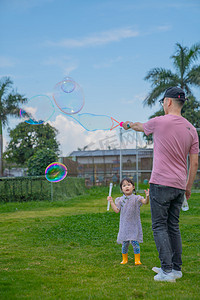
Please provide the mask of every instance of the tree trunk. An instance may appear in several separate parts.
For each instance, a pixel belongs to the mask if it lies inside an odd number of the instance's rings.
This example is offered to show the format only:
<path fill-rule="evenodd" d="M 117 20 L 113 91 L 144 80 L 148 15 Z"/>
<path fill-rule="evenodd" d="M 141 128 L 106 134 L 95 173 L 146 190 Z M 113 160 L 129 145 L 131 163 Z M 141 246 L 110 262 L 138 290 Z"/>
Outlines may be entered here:
<path fill-rule="evenodd" d="M 3 174 L 3 156 L 2 158 L 3 154 L 3 136 L 2 127 L 2 123 L 0 119 L 0 175 L 2 178 Z"/>

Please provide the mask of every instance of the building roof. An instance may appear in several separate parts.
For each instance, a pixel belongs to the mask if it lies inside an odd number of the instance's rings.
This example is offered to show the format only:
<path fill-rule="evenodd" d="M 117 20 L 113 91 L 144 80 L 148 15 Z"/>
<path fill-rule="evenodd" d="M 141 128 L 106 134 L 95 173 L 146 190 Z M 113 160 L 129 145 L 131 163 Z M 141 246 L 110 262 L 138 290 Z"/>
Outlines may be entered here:
<path fill-rule="evenodd" d="M 115 149 L 113 150 L 98 150 L 80 151 L 74 151 L 68 156 L 79 157 L 93 157 L 112 156 L 119 156 L 120 154 L 120 149 Z M 129 155 L 136 155 L 137 151 L 138 150 L 138 154 L 143 156 L 148 154 L 152 156 L 153 150 L 153 149 L 122 149 L 121 151 L 122 156 Z"/>

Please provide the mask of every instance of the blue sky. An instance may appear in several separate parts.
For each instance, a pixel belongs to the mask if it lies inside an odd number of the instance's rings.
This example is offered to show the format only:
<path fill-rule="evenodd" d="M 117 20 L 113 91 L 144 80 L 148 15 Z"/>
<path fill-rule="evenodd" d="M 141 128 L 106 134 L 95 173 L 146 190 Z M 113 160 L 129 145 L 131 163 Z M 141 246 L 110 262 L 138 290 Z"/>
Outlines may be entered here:
<path fill-rule="evenodd" d="M 150 0 L 120 0 L 0 0 L 1 41 L 0 54 L 0 77 L 9 76 L 14 82 L 14 86 L 18 91 L 29 98 L 38 94 L 52 95 L 54 86 L 66 76 L 72 77 L 83 88 L 85 96 L 85 104 L 81 112 L 110 115 L 120 121 L 130 120 L 143 122 L 147 121 L 149 116 L 158 110 L 159 104 L 151 108 L 143 106 L 143 101 L 151 88 L 150 83 L 143 80 L 150 68 L 161 67 L 174 70 L 170 56 L 174 53 L 177 42 L 189 47 L 200 41 L 200 0 L 170 0 L 166 1 Z M 101 131 L 87 132 L 79 125 L 74 123 L 57 109 L 54 116 L 49 122 L 59 130 L 58 140 L 61 144 L 61 153 L 66 156 L 72 151 L 91 143 L 98 145 L 100 140 L 118 133 Z M 10 118 L 9 126 L 13 128 L 20 122 Z M 6 127 L 4 133 L 4 145 L 9 139 Z"/>

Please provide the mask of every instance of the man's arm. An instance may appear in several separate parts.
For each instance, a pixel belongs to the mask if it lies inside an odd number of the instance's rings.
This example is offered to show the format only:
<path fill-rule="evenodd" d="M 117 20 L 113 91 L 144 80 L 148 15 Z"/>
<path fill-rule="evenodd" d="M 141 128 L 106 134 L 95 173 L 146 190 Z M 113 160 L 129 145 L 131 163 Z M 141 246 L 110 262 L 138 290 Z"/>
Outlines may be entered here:
<path fill-rule="evenodd" d="M 186 187 L 186 196 L 187 200 L 190 198 L 191 194 L 191 189 L 197 172 L 198 168 L 198 154 L 190 154 L 190 161 L 189 174 Z"/>
<path fill-rule="evenodd" d="M 137 122 L 134 123 L 129 121 L 127 121 L 123 123 L 122 126 L 125 130 L 129 129 L 130 128 L 136 131 L 143 132 L 144 132 L 143 123 Z"/>

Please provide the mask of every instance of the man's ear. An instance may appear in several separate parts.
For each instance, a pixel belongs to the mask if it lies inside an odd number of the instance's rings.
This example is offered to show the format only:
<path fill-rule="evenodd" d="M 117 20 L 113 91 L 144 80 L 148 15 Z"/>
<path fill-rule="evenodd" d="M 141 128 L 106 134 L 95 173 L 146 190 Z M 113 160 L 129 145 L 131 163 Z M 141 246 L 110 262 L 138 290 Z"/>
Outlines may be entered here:
<path fill-rule="evenodd" d="M 170 98 L 168 98 L 168 104 L 166 105 L 171 106 L 172 104 L 172 99 Z"/>

